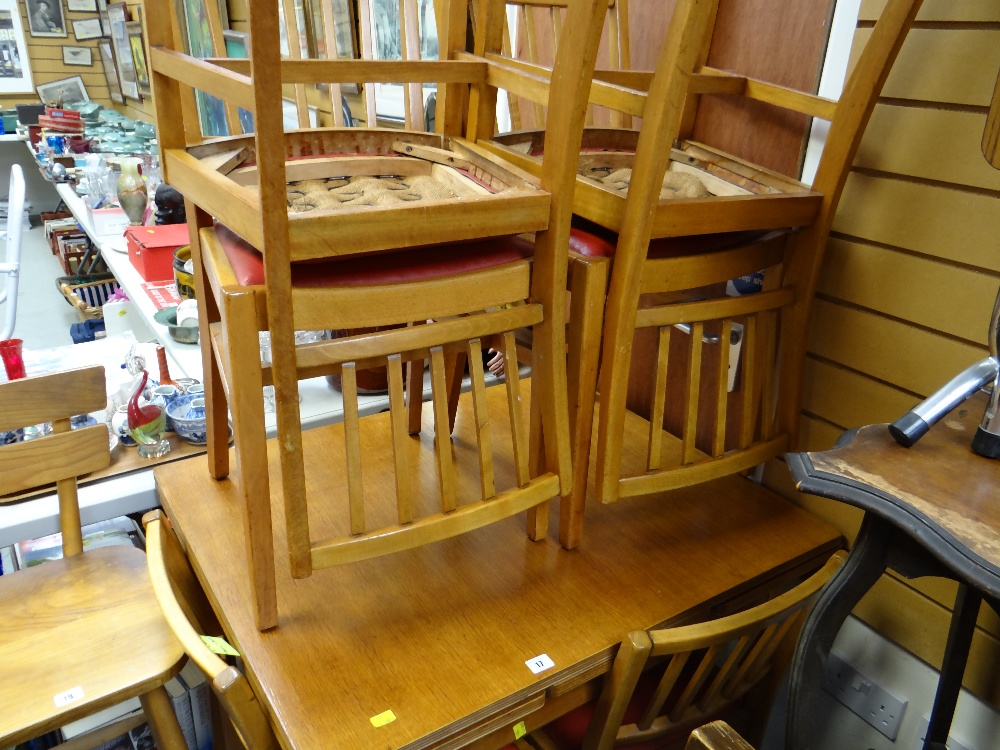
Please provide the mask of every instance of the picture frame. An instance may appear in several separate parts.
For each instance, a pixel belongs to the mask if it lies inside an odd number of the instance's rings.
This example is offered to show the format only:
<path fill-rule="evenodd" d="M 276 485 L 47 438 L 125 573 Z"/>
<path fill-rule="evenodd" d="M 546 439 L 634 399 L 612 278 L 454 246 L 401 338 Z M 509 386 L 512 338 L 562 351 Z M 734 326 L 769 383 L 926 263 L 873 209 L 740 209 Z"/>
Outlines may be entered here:
<path fill-rule="evenodd" d="M 98 10 L 102 31 L 102 36 L 106 37 L 110 37 L 110 23 L 107 12 L 108 0 L 97 0 L 98 6 Z"/>
<path fill-rule="evenodd" d="M 67 27 L 62 0 L 25 0 L 26 12 L 28 20 L 29 32 L 32 37 L 68 37 Z"/>
<path fill-rule="evenodd" d="M 22 23 L 22 19 L 16 0 L 0 0 L 0 65 L 3 69 L 3 74 L 0 78 L 0 94 L 10 94 L 35 93 L 29 56 Z"/>
<path fill-rule="evenodd" d="M 62 54 L 63 64 L 69 66 L 92 66 L 93 62 L 93 51 L 91 47 L 79 46 L 62 46 Z"/>
<path fill-rule="evenodd" d="M 125 100 L 121 90 L 120 83 L 115 65 L 110 42 L 103 41 L 98 44 L 98 48 L 106 79 L 109 90 L 109 96 L 112 101 L 123 104 Z"/>
<path fill-rule="evenodd" d="M 77 75 L 37 85 L 36 90 L 42 103 L 61 100 L 63 106 L 77 102 L 86 102 L 91 101 L 81 75 Z"/>
<path fill-rule="evenodd" d="M 151 92 L 150 81 L 146 59 L 146 54 L 143 37 L 141 20 L 136 20 L 127 23 L 126 27 L 131 51 L 137 86 L 141 95 L 149 96 Z M 137 8 L 137 13 L 142 12 Z"/>
<path fill-rule="evenodd" d="M 77 19 L 72 21 L 72 24 L 74 36 L 77 41 L 82 41 L 104 37 L 103 29 L 99 18 L 89 18 L 87 19 Z"/>
<path fill-rule="evenodd" d="M 138 102 L 142 101 L 137 81 L 135 65 L 133 61 L 131 44 L 129 40 L 127 25 L 129 20 L 127 7 L 125 2 L 117 2 L 108 4 L 108 12 L 111 34 L 111 46 L 122 93 L 126 99 L 131 99 Z"/>
<path fill-rule="evenodd" d="M 191 56 L 202 59 L 216 56 L 209 30 L 210 26 L 208 19 L 209 7 L 203 0 L 184 0 L 179 5 L 182 34 L 185 38 L 186 50 Z M 202 91 L 195 91 L 201 131 L 204 136 L 223 136 L 229 134 L 227 125 L 225 105 L 223 101 Z"/>
<path fill-rule="evenodd" d="M 98 12 L 98 5 L 97 0 L 66 0 L 66 6 L 68 11 L 77 12 Z"/>
<path fill-rule="evenodd" d="M 226 56 L 230 58 L 247 58 L 249 55 L 249 33 L 227 29 L 223 31 L 223 37 L 226 49 Z"/>

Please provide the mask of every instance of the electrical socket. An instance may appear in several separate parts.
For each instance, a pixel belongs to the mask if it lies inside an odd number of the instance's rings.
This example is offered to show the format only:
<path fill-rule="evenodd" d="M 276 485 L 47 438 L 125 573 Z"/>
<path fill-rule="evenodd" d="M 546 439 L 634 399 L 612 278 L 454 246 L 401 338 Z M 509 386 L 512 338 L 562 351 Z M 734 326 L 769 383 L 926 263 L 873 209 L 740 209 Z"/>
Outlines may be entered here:
<path fill-rule="evenodd" d="M 923 750 L 924 746 L 924 742 L 929 724 L 929 716 L 922 716 L 918 732 L 913 745 L 913 750 Z M 968 746 L 957 740 L 949 734 L 946 745 L 949 750 L 971 750 Z"/>
<path fill-rule="evenodd" d="M 892 741 L 896 739 L 908 701 L 897 698 L 862 674 L 846 662 L 831 653 L 828 657 L 822 684 L 823 688 L 848 708 Z"/>

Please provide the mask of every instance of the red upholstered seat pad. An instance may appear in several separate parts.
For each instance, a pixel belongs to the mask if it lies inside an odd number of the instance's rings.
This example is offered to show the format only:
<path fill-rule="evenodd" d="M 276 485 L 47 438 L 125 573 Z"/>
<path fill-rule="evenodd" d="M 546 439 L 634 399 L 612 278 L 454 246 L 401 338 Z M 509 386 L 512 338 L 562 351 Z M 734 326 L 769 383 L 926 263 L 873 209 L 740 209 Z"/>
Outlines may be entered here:
<path fill-rule="evenodd" d="M 751 243 L 774 232 L 774 230 L 748 230 L 742 231 L 654 239 L 647 254 L 651 258 L 658 258 L 712 252 Z M 574 227 L 570 245 L 571 250 L 588 257 L 614 257 L 618 238 L 617 233 L 574 215 L 573 220 Z"/>
<path fill-rule="evenodd" d="M 437 278 L 504 265 L 532 257 L 533 243 L 517 235 L 477 241 L 420 247 L 383 253 L 348 256 L 332 260 L 298 262 L 292 265 L 292 284 L 301 287 L 352 286 L 402 283 Z M 216 224 L 216 232 L 239 284 L 247 286 L 264 284 L 263 257 L 255 248 L 226 227 Z"/>

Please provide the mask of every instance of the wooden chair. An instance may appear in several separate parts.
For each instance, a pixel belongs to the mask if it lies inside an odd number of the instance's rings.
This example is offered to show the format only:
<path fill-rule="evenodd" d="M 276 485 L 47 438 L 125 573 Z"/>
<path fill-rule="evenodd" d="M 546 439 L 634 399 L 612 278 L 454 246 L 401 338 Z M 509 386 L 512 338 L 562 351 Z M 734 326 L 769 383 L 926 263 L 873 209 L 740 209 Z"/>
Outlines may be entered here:
<path fill-rule="evenodd" d="M 590 101 L 642 118 L 642 130 L 586 129 L 573 212 L 615 247 L 603 327 L 595 490 L 602 502 L 661 491 L 748 469 L 787 450 L 796 438 L 808 314 L 829 229 L 848 170 L 885 77 L 920 4 L 919 0 L 891 0 L 837 102 L 705 66 L 717 3 L 679 2 L 654 73 L 597 71 Z M 832 121 L 822 161 L 811 187 L 689 139 L 700 96 L 741 96 Z M 623 477 L 621 438 L 634 337 L 639 329 L 651 329 L 657 338 L 645 471 Z M 536 169 L 542 142 L 532 133 L 496 137 L 491 148 L 526 169 Z M 593 299 L 580 298 L 570 309 L 570 318 L 594 331 L 602 309 Z M 586 473 L 580 470 L 574 488 L 575 519 L 567 544 L 579 540 Z M 727 281 L 760 273 L 760 293 L 737 296 L 726 294 Z M 669 196 L 670 186 L 691 183 L 687 175 L 698 177 L 700 197 Z M 576 430 L 575 456 L 582 463 L 591 449 L 583 428 Z M 596 339 L 581 344 L 586 351 L 599 348 Z M 589 409 L 594 399 L 580 398 L 580 408 Z M 577 420 L 588 425 L 586 412 Z"/>
<path fill-rule="evenodd" d="M 143 516 L 143 524 L 146 530 L 147 560 L 149 575 L 156 598 L 167 622 L 188 655 L 204 673 L 210 686 L 246 750 L 276 750 L 280 747 L 271 724 L 245 676 L 235 667 L 230 665 L 207 646 L 201 635 L 223 636 L 213 612 L 167 517 L 158 509 Z"/>
<path fill-rule="evenodd" d="M 794 637 L 805 611 L 846 558 L 846 552 L 838 552 L 818 571 L 791 590 L 753 608 L 704 623 L 671 628 L 633 631 L 624 638 L 597 701 L 575 710 L 531 734 L 537 745 L 555 750 L 606 750 L 618 745 L 648 747 L 659 746 L 672 736 L 681 740 L 691 729 L 722 715 L 759 684 L 772 667 L 776 650 L 788 637 Z"/>
<path fill-rule="evenodd" d="M 537 183 L 458 135 L 465 122 L 492 121 L 497 91 L 486 79 L 501 48 L 503 2 L 483 0 L 475 55 L 465 56 L 466 3 L 445 3 L 439 25 L 444 61 L 279 61 L 276 12 L 254 5 L 250 11 L 251 59 L 199 61 L 185 56 L 171 31 L 169 4 L 152 4 L 146 12 L 165 177 L 189 200 L 208 406 L 210 471 L 219 479 L 228 475 L 226 402 L 232 410 L 239 484 L 246 504 L 247 539 L 259 627 L 278 623 L 261 387 L 273 380 L 277 404 L 278 440 L 291 574 L 302 578 L 317 568 L 392 552 L 457 534 L 529 509 L 529 535 L 544 537 L 547 514 L 533 510 L 570 487 L 564 358 L 550 353 L 564 351 L 564 293 L 573 172 L 583 118 L 582 106 L 600 34 L 599 0 L 573 5 L 562 36 L 570 43 L 556 60 L 553 91 L 527 90 L 550 107 L 553 150 L 546 156 Z M 367 80 L 438 81 L 438 134 L 370 129 L 320 129 L 284 134 L 274 105 L 283 83 Z M 348 467 L 349 485 L 337 496 L 322 488 L 323 499 L 344 498 L 338 512 L 347 525 L 323 527 L 316 492 L 307 494 L 307 460 L 302 454 L 297 379 L 330 372 L 342 374 L 345 422 L 335 440 Z M 484 413 L 480 342 L 498 336 L 512 355 L 514 329 L 534 325 L 536 355 L 531 420 L 524 426 L 518 379 L 508 379 L 513 445 L 501 457 L 516 464 L 517 486 L 495 488 L 489 416 Z M 456 193 L 454 199 L 288 214 L 287 182 L 313 177 L 389 175 L 423 179 Z M 398 498 L 396 519 L 367 519 L 362 467 L 373 448 L 362 444 L 355 383 L 357 369 L 388 365 L 393 431 L 383 444 L 393 455 L 392 489 Z M 475 497 L 461 497 L 448 434 L 444 355 L 471 350 L 472 400 L 479 425 L 479 471 Z M 173 105 L 189 85 L 229 98 L 255 113 L 256 136 L 214 140 L 188 147 Z M 401 376 L 403 363 L 430 357 L 435 431 L 433 443 L 408 437 Z M 295 348 L 293 330 L 365 328 L 434 321 Z M 270 330 L 273 366 L 261 368 L 257 337 L 261 330 Z M 536 472 L 529 465 L 528 431 L 545 455 Z M 244 261 L 256 269 L 257 276 L 237 277 Z M 535 232 L 533 243 L 517 236 Z M 521 86 L 520 78 L 499 85 Z"/>
<path fill-rule="evenodd" d="M 0 646 L 0 746 L 10 747 L 131 698 L 138 696 L 159 748 L 184 750 L 186 746 L 164 684 L 180 670 L 185 655 L 159 611 L 147 574 L 143 552 L 133 547 L 113 546 L 84 551 L 75 477 L 109 465 L 110 458 L 107 428 L 102 424 L 71 431 L 70 420 L 75 415 L 103 409 L 107 403 L 104 370 L 99 366 L 5 382 L 0 387 L 0 430 L 7 431 L 52 422 L 52 435 L 0 446 L 0 496 L 53 482 L 57 485 L 64 557 L 0 577 L 0 610 L 4 615 L 5 631 Z"/>
<path fill-rule="evenodd" d="M 755 750 L 751 745 L 724 721 L 716 721 L 705 725 L 693 731 L 687 742 L 686 750 Z"/>

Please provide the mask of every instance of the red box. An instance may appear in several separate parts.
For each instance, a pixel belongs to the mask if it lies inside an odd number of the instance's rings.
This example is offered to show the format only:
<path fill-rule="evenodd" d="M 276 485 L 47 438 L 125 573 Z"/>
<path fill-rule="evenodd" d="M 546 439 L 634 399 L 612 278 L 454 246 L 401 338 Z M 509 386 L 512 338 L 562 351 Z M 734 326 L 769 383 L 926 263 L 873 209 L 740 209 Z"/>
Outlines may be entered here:
<path fill-rule="evenodd" d="M 174 278 L 172 265 L 174 252 L 178 247 L 189 244 L 189 236 L 187 224 L 154 226 L 133 226 L 125 230 L 128 254 L 131 262 L 145 281 L 168 281 Z"/>

